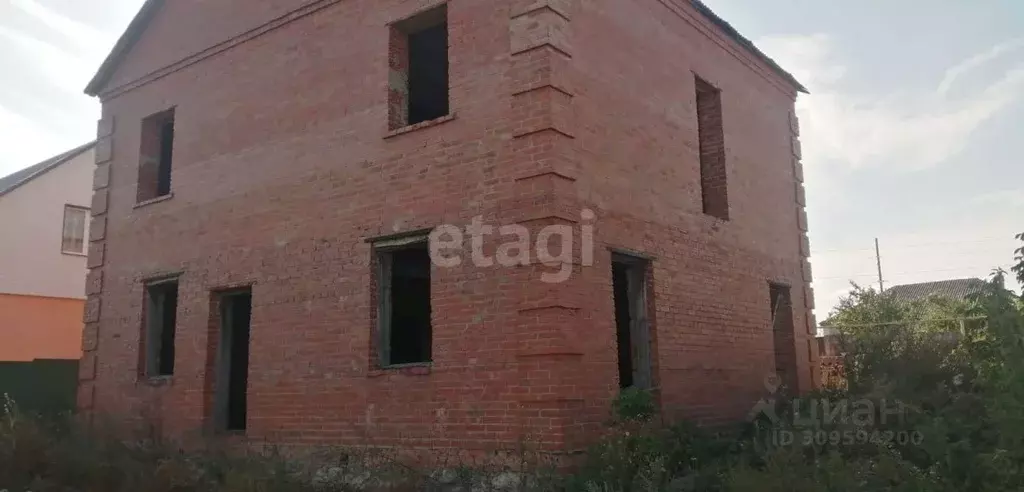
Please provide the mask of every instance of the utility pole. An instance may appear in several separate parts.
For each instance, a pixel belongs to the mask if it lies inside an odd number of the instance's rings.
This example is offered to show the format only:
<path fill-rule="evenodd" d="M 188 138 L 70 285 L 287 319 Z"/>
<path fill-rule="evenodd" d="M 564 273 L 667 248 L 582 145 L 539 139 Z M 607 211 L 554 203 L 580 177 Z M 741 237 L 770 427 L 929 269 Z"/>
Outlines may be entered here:
<path fill-rule="evenodd" d="M 876 261 L 877 265 L 878 275 L 878 280 L 880 291 L 880 293 L 884 292 L 884 283 L 883 279 L 881 262 L 879 242 L 878 238 L 875 238 Z"/>

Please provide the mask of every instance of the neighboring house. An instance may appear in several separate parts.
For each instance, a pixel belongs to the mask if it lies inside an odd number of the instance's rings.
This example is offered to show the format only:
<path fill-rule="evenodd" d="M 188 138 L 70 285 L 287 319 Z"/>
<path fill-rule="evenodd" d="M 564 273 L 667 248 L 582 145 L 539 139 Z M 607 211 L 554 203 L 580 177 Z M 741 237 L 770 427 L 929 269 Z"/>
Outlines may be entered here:
<path fill-rule="evenodd" d="M 86 89 L 103 102 L 99 134 L 79 404 L 81 412 L 118 418 L 168 437 L 227 435 L 283 444 L 406 444 L 478 449 L 514 448 L 527 441 L 550 450 L 574 451 L 601 433 L 613 398 L 622 387 L 651 388 L 663 418 L 723 423 L 744 419 L 758 400 L 777 388 L 765 378 L 777 371 L 792 392 L 812 389 L 818 378 L 802 167 L 794 103 L 801 85 L 699 2 L 679 0 L 357 0 L 339 1 L 149 0 Z M 543 238 L 568 239 L 576 246 L 548 251 Z M 484 226 L 504 229 L 481 238 Z"/>
<path fill-rule="evenodd" d="M 949 298 L 955 300 L 967 300 L 972 296 L 982 292 L 986 284 L 984 280 L 976 278 L 964 278 L 893 286 L 885 290 L 883 294 L 902 304 L 907 304 L 925 300 L 933 296 Z M 839 356 L 839 330 L 833 327 L 824 326 L 818 337 L 819 354 L 823 356 Z M 822 323 L 827 326 L 828 321 Z"/>
<path fill-rule="evenodd" d="M 0 224 L 5 232 L 0 244 L 0 361 L 31 361 L 35 359 L 78 359 L 81 354 L 82 317 L 85 295 L 87 236 L 94 167 L 94 144 L 90 143 L 0 179 Z"/>
<path fill-rule="evenodd" d="M 982 292 L 986 284 L 984 280 L 976 278 L 965 278 L 912 284 L 896 285 L 886 290 L 885 294 L 902 303 L 908 303 L 927 299 L 932 296 L 945 297 L 956 300 L 965 300 L 974 295 Z"/>

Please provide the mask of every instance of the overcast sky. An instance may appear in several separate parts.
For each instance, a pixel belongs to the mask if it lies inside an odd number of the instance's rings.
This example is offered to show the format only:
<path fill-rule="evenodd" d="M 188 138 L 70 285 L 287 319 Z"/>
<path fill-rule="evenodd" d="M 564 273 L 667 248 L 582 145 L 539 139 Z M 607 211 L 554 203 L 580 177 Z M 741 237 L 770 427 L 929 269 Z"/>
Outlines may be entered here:
<path fill-rule="evenodd" d="M 914 0 L 706 0 L 707 4 L 800 79 L 812 91 L 797 101 L 801 116 L 818 315 L 823 318 L 852 280 L 865 284 L 877 283 L 873 240 L 880 237 L 884 278 L 888 285 L 974 276 L 985 277 L 995 267 L 1008 268 L 1012 261 L 1013 233 L 1024 232 L 1024 23 L 1024 2 L 1017 0 L 931 0 L 925 4 Z M 0 0 L 0 66 L 5 67 L 0 83 L 0 175 L 5 175 L 92 139 L 100 106 L 81 91 L 143 1 L 139 0 Z"/>

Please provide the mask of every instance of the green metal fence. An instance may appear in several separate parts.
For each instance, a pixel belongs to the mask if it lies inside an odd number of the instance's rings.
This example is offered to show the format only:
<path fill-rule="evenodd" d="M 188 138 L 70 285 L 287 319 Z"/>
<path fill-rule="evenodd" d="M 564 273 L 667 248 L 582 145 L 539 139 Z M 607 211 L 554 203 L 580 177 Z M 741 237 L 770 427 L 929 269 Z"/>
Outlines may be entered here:
<path fill-rule="evenodd" d="M 21 411 L 46 417 L 58 417 L 74 412 L 78 377 L 78 360 L 36 360 L 31 362 L 0 362 L 0 395 L 7 394 L 14 400 Z"/>

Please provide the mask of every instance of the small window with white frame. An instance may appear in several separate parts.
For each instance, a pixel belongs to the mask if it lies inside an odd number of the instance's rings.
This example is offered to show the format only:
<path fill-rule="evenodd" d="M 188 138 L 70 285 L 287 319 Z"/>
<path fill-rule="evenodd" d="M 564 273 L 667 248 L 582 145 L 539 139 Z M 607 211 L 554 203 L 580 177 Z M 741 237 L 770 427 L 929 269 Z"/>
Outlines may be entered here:
<path fill-rule="evenodd" d="M 62 243 L 61 249 L 63 253 L 70 254 L 82 255 L 86 254 L 87 234 L 89 208 L 70 205 L 65 205 L 63 222 Z"/>

